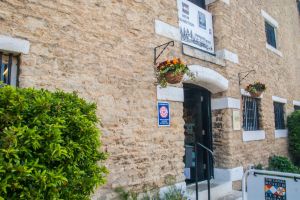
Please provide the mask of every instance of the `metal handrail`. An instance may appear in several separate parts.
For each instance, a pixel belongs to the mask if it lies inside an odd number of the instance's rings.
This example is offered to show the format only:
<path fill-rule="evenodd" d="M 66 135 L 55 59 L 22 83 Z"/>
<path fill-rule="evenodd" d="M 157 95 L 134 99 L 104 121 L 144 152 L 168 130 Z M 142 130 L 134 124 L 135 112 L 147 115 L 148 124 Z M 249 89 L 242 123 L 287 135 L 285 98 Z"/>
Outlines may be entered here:
<path fill-rule="evenodd" d="M 207 147 L 200 143 L 197 143 L 197 144 L 206 150 L 210 153 L 213 159 L 213 163 L 215 161 L 214 156 L 213 150 L 212 152 L 208 147 Z"/>
<path fill-rule="evenodd" d="M 208 200 L 210 200 L 211 193 L 210 192 L 210 181 L 211 177 L 210 172 L 210 164 L 209 164 L 210 162 L 209 157 L 210 159 L 209 154 L 210 154 L 213 160 L 214 163 L 214 155 L 212 151 L 207 147 L 200 143 L 197 143 L 197 145 L 198 145 L 204 149 L 205 151 L 206 149 L 207 155 L 207 176 L 208 174 L 207 180 L 208 196 Z M 198 173 L 197 173 L 198 171 L 197 160 L 196 160 L 196 189 L 196 200 L 198 200 Z M 196 154 L 197 154 L 197 150 L 196 148 L 195 150 Z M 196 159 L 197 159 L 197 156 L 198 155 L 195 155 Z"/>

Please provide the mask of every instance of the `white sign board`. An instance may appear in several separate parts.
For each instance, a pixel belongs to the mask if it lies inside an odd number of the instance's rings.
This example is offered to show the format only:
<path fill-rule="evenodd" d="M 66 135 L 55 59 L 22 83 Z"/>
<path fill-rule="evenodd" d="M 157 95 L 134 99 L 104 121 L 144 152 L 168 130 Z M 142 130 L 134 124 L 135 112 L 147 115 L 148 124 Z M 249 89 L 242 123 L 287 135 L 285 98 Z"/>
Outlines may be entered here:
<path fill-rule="evenodd" d="M 300 181 L 299 179 L 287 178 L 281 176 L 256 174 L 251 173 L 247 179 L 247 200 L 299 200 L 300 198 L 299 193 L 300 195 Z"/>
<path fill-rule="evenodd" d="M 214 42 L 213 33 L 212 18 L 212 14 L 198 6 L 188 0 L 177 0 L 178 11 L 179 19 L 179 25 L 182 43 L 183 43 L 196 48 L 210 53 L 214 53 Z"/>

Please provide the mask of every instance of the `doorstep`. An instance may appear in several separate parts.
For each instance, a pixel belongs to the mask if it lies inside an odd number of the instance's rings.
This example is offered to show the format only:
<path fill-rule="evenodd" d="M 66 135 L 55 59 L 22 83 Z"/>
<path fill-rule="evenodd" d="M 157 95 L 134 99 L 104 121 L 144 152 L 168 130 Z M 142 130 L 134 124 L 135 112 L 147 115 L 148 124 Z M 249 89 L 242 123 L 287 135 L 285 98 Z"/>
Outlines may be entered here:
<path fill-rule="evenodd" d="M 221 198 L 231 194 L 233 190 L 232 189 L 232 182 L 218 182 L 220 181 L 211 180 L 211 200 L 217 200 Z M 199 200 L 206 200 L 208 199 L 207 182 L 208 181 L 198 182 L 198 194 Z M 196 200 L 196 191 L 195 184 L 193 184 L 186 187 L 186 195 L 188 199 L 189 200 Z"/>

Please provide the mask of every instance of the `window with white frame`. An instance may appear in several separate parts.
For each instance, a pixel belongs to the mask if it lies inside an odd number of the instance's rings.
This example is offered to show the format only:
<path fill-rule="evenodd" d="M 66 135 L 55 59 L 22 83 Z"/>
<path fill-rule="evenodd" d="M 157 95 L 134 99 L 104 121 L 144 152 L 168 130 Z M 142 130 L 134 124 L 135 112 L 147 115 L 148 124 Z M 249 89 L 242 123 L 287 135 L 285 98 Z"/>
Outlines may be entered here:
<path fill-rule="evenodd" d="M 294 105 L 294 110 L 296 111 L 300 110 L 300 106 L 296 105 Z"/>
<path fill-rule="evenodd" d="M 274 107 L 275 123 L 275 129 L 278 130 L 284 129 L 286 128 L 285 123 L 285 118 L 284 103 L 277 102 L 273 102 Z"/>
<path fill-rule="evenodd" d="M 277 48 L 276 37 L 276 27 L 272 25 L 272 24 L 267 21 L 265 21 L 265 29 L 267 44 L 271 45 L 272 47 Z"/>
<path fill-rule="evenodd" d="M 261 10 L 261 13 L 264 19 L 265 32 L 266 40 L 266 48 L 273 52 L 274 53 L 282 57 L 283 56 L 281 52 L 279 50 L 278 32 L 279 24 L 273 17 L 263 10 Z"/>
<path fill-rule="evenodd" d="M 3 83 L 8 85 L 17 86 L 18 80 L 18 74 L 17 57 L 12 54 L 8 54 L 1 52 L 0 53 L 0 81 Z"/>
<path fill-rule="evenodd" d="M 256 98 L 248 97 L 249 96 L 244 96 L 242 97 L 243 101 L 243 127 L 244 131 L 255 131 L 260 130 L 260 125 L 259 121 L 260 121 L 259 109 L 260 105 L 260 99 Z"/>

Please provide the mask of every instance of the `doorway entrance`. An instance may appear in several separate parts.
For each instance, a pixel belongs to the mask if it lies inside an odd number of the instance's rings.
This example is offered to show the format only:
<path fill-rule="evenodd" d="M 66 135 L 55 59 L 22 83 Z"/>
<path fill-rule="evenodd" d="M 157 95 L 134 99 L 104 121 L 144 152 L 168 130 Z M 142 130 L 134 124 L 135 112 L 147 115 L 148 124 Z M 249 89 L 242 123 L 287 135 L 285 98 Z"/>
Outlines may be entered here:
<path fill-rule="evenodd" d="M 190 84 L 184 84 L 184 104 L 183 117 L 185 121 L 184 131 L 185 137 L 185 153 L 184 157 L 185 169 L 184 171 L 186 179 L 186 183 L 189 184 L 195 183 L 196 179 L 196 165 L 198 166 L 197 177 L 197 181 L 203 181 L 208 179 L 207 173 L 210 169 L 210 174 L 213 175 L 213 164 L 212 159 L 209 159 L 209 168 L 208 170 L 207 163 L 207 153 L 204 149 L 199 146 L 196 147 L 197 142 L 212 150 L 212 139 L 211 116 L 211 93 L 207 90 L 198 86 Z"/>

